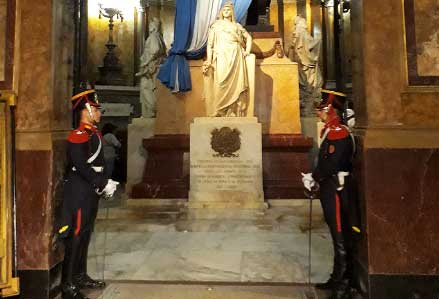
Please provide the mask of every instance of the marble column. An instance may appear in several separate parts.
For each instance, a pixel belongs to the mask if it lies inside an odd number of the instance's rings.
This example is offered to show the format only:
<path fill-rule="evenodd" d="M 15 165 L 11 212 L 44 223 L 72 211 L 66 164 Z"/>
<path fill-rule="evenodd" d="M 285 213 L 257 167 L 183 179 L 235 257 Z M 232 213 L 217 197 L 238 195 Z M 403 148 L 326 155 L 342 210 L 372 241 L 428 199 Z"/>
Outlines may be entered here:
<path fill-rule="evenodd" d="M 322 29 L 323 43 L 322 47 L 323 55 L 323 61 L 322 65 L 324 66 L 323 71 L 323 75 L 325 79 L 325 88 L 334 89 L 336 80 L 335 58 L 334 35 L 334 5 L 323 5 L 322 20 Z"/>
<path fill-rule="evenodd" d="M 437 285 L 439 278 L 439 221 L 437 216 L 439 212 L 437 185 L 439 184 L 439 132 L 439 122 L 435 113 L 428 112 L 437 110 L 438 86 L 422 87 L 409 87 L 406 78 L 407 66 L 405 53 L 404 18 L 403 2 L 396 0 L 365 0 L 352 2 L 352 32 L 357 32 L 353 36 L 353 98 L 357 114 L 357 133 L 358 147 L 356 176 L 360 182 L 359 188 L 363 215 L 363 238 L 360 243 L 358 260 L 360 281 L 367 290 L 367 295 L 363 298 L 435 298 L 439 295 Z M 419 26 L 416 32 L 423 32 Z"/>
<path fill-rule="evenodd" d="M 62 248 L 55 238 L 55 225 L 60 204 L 60 190 L 64 168 L 66 137 L 71 125 L 70 108 L 70 99 L 72 88 L 72 68 L 74 31 L 72 2 L 41 0 L 36 6 L 33 0 L 17 1 L 17 19 L 15 53 L 14 91 L 18 94 L 17 107 L 17 119 L 16 152 L 18 247 L 17 256 L 22 298 L 54 298 L 57 294 L 57 287 L 60 281 L 60 264 L 62 260 Z"/>

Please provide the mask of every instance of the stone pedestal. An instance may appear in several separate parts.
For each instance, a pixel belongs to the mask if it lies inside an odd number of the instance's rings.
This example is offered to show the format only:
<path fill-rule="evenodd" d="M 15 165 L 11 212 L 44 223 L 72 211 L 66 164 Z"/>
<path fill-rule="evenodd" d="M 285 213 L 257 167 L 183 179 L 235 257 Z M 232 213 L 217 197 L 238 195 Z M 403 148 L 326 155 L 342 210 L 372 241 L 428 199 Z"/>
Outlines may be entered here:
<path fill-rule="evenodd" d="M 296 199 L 304 197 L 303 188 L 303 184 L 301 180 L 301 172 L 310 172 L 309 152 L 312 147 L 313 139 L 299 134 L 273 134 L 269 135 L 263 135 L 263 166 L 264 194 L 266 199 Z"/>
<path fill-rule="evenodd" d="M 134 118 L 131 124 L 128 125 L 128 137 L 127 160 L 127 175 L 126 190 L 131 191 L 133 185 L 141 182 L 144 168 L 146 160 L 148 156 L 147 151 L 143 147 L 143 139 L 149 138 L 153 136 L 155 122 L 155 118 Z"/>
<path fill-rule="evenodd" d="M 156 135 L 150 138 L 143 139 L 143 147 L 148 153 L 148 158 L 145 165 L 143 175 L 142 182 L 133 186 L 131 194 L 131 198 L 160 198 L 164 199 L 169 198 L 188 198 L 188 179 L 189 181 L 187 166 L 187 154 L 189 151 L 189 135 Z"/>
<path fill-rule="evenodd" d="M 189 208 L 231 208 L 262 209 L 264 205 L 262 170 L 262 143 L 261 126 L 255 117 L 211 118 L 196 118 L 191 126 L 190 143 L 190 181 Z"/>

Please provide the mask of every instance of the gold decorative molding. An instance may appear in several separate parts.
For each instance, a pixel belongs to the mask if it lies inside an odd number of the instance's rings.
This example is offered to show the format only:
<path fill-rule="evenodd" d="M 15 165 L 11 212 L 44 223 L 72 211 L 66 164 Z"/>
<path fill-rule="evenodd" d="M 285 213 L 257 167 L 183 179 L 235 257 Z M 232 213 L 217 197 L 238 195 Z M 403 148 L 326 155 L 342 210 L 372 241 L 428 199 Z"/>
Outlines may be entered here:
<path fill-rule="evenodd" d="M 14 92 L 9 90 L 0 90 L 0 100 L 2 101 L 6 101 L 7 105 L 10 106 L 15 106 L 16 104 L 16 96 Z"/>
<path fill-rule="evenodd" d="M 0 100 L 0 188 L 0 263 L 0 298 L 19 295 L 19 279 L 12 277 L 12 226 L 12 210 L 11 189 L 10 187 L 12 182 L 11 177 L 12 170 L 11 159 L 11 117 L 11 112 L 9 106 L 15 105 L 15 93 L 7 91 L 1 91 Z"/>
<path fill-rule="evenodd" d="M 2 298 L 16 296 L 20 294 L 19 288 L 20 290 L 19 278 L 11 278 L 10 283 L 10 285 L 6 288 L 1 289 L 1 296 Z"/>

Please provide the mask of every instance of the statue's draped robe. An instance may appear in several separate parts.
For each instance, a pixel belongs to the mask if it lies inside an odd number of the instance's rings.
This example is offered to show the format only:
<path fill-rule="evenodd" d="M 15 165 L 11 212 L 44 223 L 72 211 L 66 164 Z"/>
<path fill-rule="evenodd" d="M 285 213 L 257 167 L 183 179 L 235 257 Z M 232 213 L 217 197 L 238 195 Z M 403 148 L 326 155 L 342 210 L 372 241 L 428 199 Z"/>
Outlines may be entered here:
<path fill-rule="evenodd" d="M 249 88 L 245 55 L 245 39 L 246 31 L 240 24 L 224 20 L 217 20 L 212 25 L 209 32 L 208 42 L 207 46 L 211 48 L 213 54 L 212 61 L 213 70 L 211 69 L 207 78 L 210 82 L 206 83 L 206 101 L 209 101 L 206 112 L 208 116 L 246 116 L 246 111 L 248 104 L 248 86 Z"/>
<path fill-rule="evenodd" d="M 298 57 L 301 68 L 300 77 L 300 83 L 305 86 L 309 86 L 313 88 L 320 88 L 322 84 L 322 78 L 320 72 L 318 68 L 318 62 L 320 54 L 321 40 L 313 38 L 305 29 L 299 28 L 301 29 L 296 29 L 294 46 L 296 54 Z"/>
<path fill-rule="evenodd" d="M 141 76 L 140 87 L 140 98 L 142 105 L 142 117 L 155 117 L 155 110 L 156 100 L 154 92 L 156 88 L 155 77 L 162 58 L 166 56 L 166 47 L 161 34 L 157 31 L 152 31 L 144 43 L 144 50 L 140 58 L 140 70 L 137 75 Z"/>

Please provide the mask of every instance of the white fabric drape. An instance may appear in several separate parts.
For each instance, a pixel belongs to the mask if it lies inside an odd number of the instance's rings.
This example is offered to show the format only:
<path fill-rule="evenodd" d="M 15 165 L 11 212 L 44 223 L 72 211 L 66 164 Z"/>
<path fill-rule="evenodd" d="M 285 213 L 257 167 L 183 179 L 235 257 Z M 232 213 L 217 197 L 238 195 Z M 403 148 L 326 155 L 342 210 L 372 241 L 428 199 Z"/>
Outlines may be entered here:
<path fill-rule="evenodd" d="M 203 47 L 206 43 L 208 38 L 208 33 L 210 25 L 215 21 L 218 14 L 221 8 L 222 2 L 224 0 L 198 0 L 197 2 L 195 18 L 193 34 L 190 46 L 187 52 L 196 51 Z"/>

